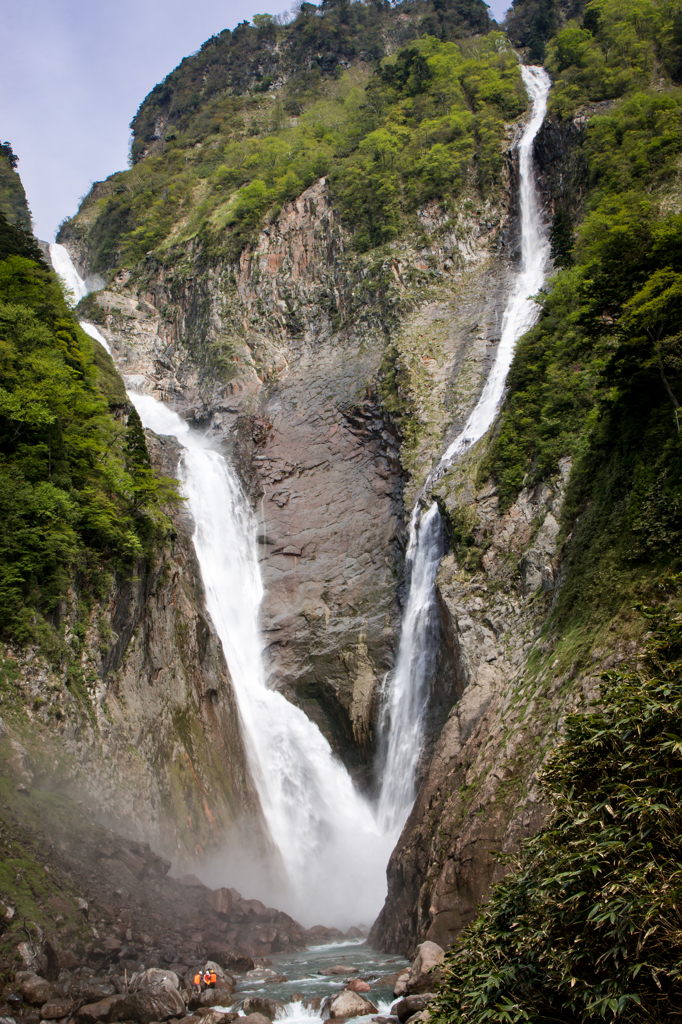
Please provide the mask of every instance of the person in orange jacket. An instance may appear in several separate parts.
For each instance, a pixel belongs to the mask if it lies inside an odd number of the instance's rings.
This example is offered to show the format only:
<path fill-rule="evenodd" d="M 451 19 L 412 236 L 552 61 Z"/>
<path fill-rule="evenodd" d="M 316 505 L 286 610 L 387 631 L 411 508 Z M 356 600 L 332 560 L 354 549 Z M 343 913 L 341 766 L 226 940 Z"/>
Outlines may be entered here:
<path fill-rule="evenodd" d="M 208 967 L 204 972 L 203 977 L 203 981 L 206 988 L 210 987 L 210 983 L 211 977 Z"/>
<path fill-rule="evenodd" d="M 215 988 L 217 984 L 217 974 L 213 968 L 210 972 L 210 978 L 209 987 Z"/>
<path fill-rule="evenodd" d="M 193 985 L 195 990 L 195 994 L 199 994 L 201 991 L 202 976 L 200 971 L 197 971 L 194 976 L 193 981 Z"/>

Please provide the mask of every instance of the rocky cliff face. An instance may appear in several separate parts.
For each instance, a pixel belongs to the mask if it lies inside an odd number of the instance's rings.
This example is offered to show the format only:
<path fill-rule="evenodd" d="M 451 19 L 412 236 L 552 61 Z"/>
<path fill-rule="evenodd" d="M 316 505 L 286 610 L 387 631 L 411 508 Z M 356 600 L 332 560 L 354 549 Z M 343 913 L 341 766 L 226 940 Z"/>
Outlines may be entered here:
<path fill-rule="evenodd" d="M 453 219 L 434 206 L 421 212 L 424 229 L 436 236 L 426 249 L 395 245 L 391 254 L 361 256 L 350 250 L 322 179 L 288 205 L 235 265 L 199 271 L 189 266 L 155 267 L 135 282 L 126 271 L 98 298 L 103 328 L 128 386 L 167 401 L 225 448 L 237 465 L 260 518 L 261 567 L 265 590 L 262 620 L 272 681 L 316 720 L 350 768 L 367 778 L 374 756 L 378 690 L 396 647 L 404 538 L 403 492 L 409 468 L 429 466 L 445 423 L 454 431 L 480 392 L 495 351 L 508 271 L 498 255 L 506 218 L 506 201 Z"/>
<path fill-rule="evenodd" d="M 261 567 L 265 588 L 263 623 L 272 682 L 308 711 L 358 778 L 368 779 L 375 750 L 379 686 L 394 657 L 399 622 L 405 517 L 435 460 L 464 425 L 494 358 L 514 254 L 514 160 L 509 159 L 506 191 L 486 207 L 465 201 L 455 216 L 432 204 L 419 212 L 428 244 L 393 243 L 389 253 L 360 255 L 350 249 L 323 178 L 283 209 L 235 265 L 199 266 L 191 245 L 182 264 L 144 266 L 136 276 L 124 271 L 97 298 L 100 322 L 128 386 L 169 402 L 227 452 L 236 464 L 260 518 Z M 546 813 L 534 779 L 567 707 L 595 686 L 596 671 L 579 671 L 564 652 L 565 669 L 549 668 L 555 648 L 540 632 L 562 576 L 557 557 L 558 522 L 568 468 L 500 513 L 494 488 L 476 482 L 485 440 L 442 479 L 433 493 L 441 505 L 451 548 L 439 571 L 437 583 L 443 641 L 430 693 L 429 732 L 417 802 L 389 866 L 389 898 L 372 936 L 382 947 L 409 953 L 426 937 L 448 946 L 500 870 L 493 852 L 514 849 L 520 838 L 537 827 Z M 537 141 L 548 210 L 554 211 L 582 172 L 576 145 L 582 127 L 548 125 Z"/>
<path fill-rule="evenodd" d="M 3 667 L 5 683 L 2 705 L 10 746 L 7 767 L 20 783 L 64 792 L 84 801 L 98 818 L 131 837 L 149 842 L 172 858 L 177 867 L 225 847 L 262 853 L 268 848 L 258 802 L 248 773 L 233 690 L 220 643 L 205 608 L 201 579 L 191 539 L 192 523 L 182 509 L 175 517 L 175 534 L 151 562 L 140 561 L 133 577 L 103 579 L 100 601 L 85 611 L 75 586 L 61 611 L 67 647 L 79 652 L 68 682 L 37 653 L 6 650 Z M 178 458 L 174 444 L 165 439 L 152 444 L 153 461 L 173 473 Z"/>

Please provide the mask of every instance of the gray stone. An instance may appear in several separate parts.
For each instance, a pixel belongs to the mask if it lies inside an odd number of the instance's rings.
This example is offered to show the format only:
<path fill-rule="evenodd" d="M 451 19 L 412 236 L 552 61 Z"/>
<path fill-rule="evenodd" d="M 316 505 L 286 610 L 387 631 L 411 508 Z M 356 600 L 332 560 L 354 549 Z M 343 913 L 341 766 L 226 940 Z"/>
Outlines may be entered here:
<path fill-rule="evenodd" d="M 42 1020 L 58 1020 L 71 1015 L 75 1005 L 72 1000 L 66 999 L 52 999 L 42 1005 L 40 1015 Z"/>
<path fill-rule="evenodd" d="M 111 1020 L 117 1019 L 115 1015 L 115 1008 L 120 1004 L 125 1001 L 125 996 L 121 994 L 117 994 L 93 1003 L 84 1005 L 77 1010 L 76 1015 L 77 1024 L 106 1024 Z"/>
<path fill-rule="evenodd" d="M 252 996 L 246 998 L 243 1003 L 243 1010 L 246 1015 L 254 1014 L 261 1014 L 271 1021 L 274 1021 L 285 1014 L 285 1007 L 283 1003 L 278 1001 L 261 996 Z"/>
<path fill-rule="evenodd" d="M 18 990 L 25 1001 L 33 1005 L 41 1006 L 49 1000 L 53 993 L 53 986 L 46 980 L 38 976 L 35 972 L 29 971 L 20 971 L 15 973 L 15 983 Z"/>
<path fill-rule="evenodd" d="M 366 1015 L 378 1012 L 377 1007 L 367 999 L 358 993 L 349 990 L 345 990 L 329 999 L 326 1005 L 326 1009 L 330 1018 L 348 1018 Z"/>

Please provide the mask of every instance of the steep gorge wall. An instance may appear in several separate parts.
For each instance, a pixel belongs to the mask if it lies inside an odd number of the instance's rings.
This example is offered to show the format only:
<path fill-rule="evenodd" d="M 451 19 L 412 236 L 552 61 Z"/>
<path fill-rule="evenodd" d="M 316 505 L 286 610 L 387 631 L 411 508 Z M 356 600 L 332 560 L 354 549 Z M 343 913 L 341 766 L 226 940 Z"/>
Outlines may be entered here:
<path fill-rule="evenodd" d="M 84 802 L 100 821 L 135 839 L 148 841 L 172 860 L 176 869 L 221 850 L 231 850 L 233 859 L 263 856 L 269 847 L 257 797 L 248 772 L 233 689 L 219 640 L 205 608 L 202 582 L 191 539 L 192 523 L 183 509 L 174 515 L 174 531 L 151 561 L 140 560 L 132 576 L 103 580 L 102 597 L 84 612 L 75 584 L 60 613 L 66 625 L 65 642 L 77 654 L 71 684 L 37 652 L 5 651 L 2 711 L 11 746 L 7 767 L 21 783 L 58 790 Z M 151 445 L 154 463 L 171 474 L 177 463 L 175 444 L 164 438 Z"/>
<path fill-rule="evenodd" d="M 514 251 L 514 161 L 510 159 L 507 189 L 484 209 L 466 201 L 453 219 L 434 205 L 421 211 L 422 227 L 432 236 L 426 249 L 404 242 L 365 257 L 353 252 L 336 218 L 324 178 L 285 208 L 235 266 L 202 267 L 190 246 L 184 262 L 121 273 L 97 298 L 103 328 L 128 386 L 166 401 L 223 447 L 236 463 L 257 510 L 265 596 L 262 621 L 272 682 L 306 709 L 358 777 L 368 779 L 375 750 L 378 689 L 397 649 L 405 516 L 434 461 L 459 431 L 480 393 L 495 353 Z M 498 872 L 492 851 L 511 848 L 541 822 L 545 810 L 533 781 L 537 767 L 556 737 L 556 723 L 579 686 L 527 668 L 560 571 L 554 559 L 564 477 L 524 495 L 501 517 L 494 488 L 474 483 L 484 441 L 437 488 L 454 550 L 464 523 L 474 549 L 446 556 L 437 578 L 444 633 L 439 665 L 431 684 L 429 739 L 422 762 L 420 795 L 389 867 L 389 899 L 372 935 L 383 947 L 409 952 L 426 936 L 448 945 Z M 573 126 L 556 140 L 551 126 L 538 139 L 548 211 L 554 209 L 565 168 L 574 160 Z"/>
<path fill-rule="evenodd" d="M 209 434 L 235 460 L 258 514 L 262 572 L 265 591 L 262 620 L 271 680 L 315 719 L 349 767 L 367 780 L 375 754 L 378 691 L 396 648 L 404 540 L 403 490 L 410 470 L 430 464 L 445 425 L 454 417 L 463 420 L 481 389 L 495 350 L 508 274 L 503 254 L 509 197 L 474 213 L 463 209 L 455 220 L 434 206 L 422 212 L 423 226 L 434 237 L 426 251 L 404 243 L 363 257 L 350 249 L 323 178 L 285 208 L 235 266 L 193 267 L 191 250 L 185 266 L 157 267 L 135 280 L 125 271 L 98 298 L 106 335 L 128 386 L 164 400 Z M 411 450 L 405 448 L 403 430 L 406 419 L 415 425 Z M 440 697 L 441 715 L 452 703 L 454 691 Z"/>

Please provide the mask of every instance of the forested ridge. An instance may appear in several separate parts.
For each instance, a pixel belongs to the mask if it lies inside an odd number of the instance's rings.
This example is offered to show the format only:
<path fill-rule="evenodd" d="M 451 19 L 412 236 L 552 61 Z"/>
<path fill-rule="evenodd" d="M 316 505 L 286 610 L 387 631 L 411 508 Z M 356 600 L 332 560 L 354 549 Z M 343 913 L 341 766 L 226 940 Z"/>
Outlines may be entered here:
<path fill-rule="evenodd" d="M 545 628 L 546 636 L 592 638 L 603 623 L 630 620 L 645 633 L 638 670 L 605 675 L 597 708 L 584 708 L 566 720 L 561 743 L 540 775 L 554 811 L 544 828 L 525 844 L 507 879 L 494 888 L 482 915 L 461 937 L 447 958 L 446 979 L 436 1010 L 436 1021 L 668 1021 L 680 1015 L 680 823 L 678 819 L 680 752 L 679 556 L 682 537 L 682 445 L 679 413 L 682 396 L 682 348 L 680 342 L 682 218 L 679 214 L 682 94 L 680 87 L 680 10 L 675 4 L 595 0 L 571 19 L 556 5 L 514 4 L 509 29 L 542 54 L 554 80 L 549 112 L 558 126 L 582 112 L 590 117 L 581 135 L 582 196 L 557 201 L 553 214 L 552 240 L 556 271 L 539 298 L 542 310 L 538 324 L 520 340 L 509 377 L 509 394 L 478 473 L 497 482 L 502 507 L 510 507 L 522 488 L 551 477 L 567 455 L 573 462 L 562 518 L 564 581 Z M 551 14 L 542 39 L 530 31 L 540 9 Z"/>
<path fill-rule="evenodd" d="M 116 572 L 130 576 L 137 561 L 153 549 L 168 528 L 164 505 L 175 500 L 174 484 L 153 474 L 140 419 L 128 403 L 123 383 L 109 355 L 80 328 L 54 271 L 48 267 L 32 235 L 0 215 L 0 543 L 0 635 L 20 646 L 38 643 L 49 658 L 65 665 L 77 653 L 78 623 L 95 599 L 104 595 Z M 77 619 L 70 647 L 65 638 L 66 619 L 71 627 Z"/>
<path fill-rule="evenodd" d="M 333 198 L 360 251 L 384 244 L 407 231 L 419 231 L 415 211 L 431 198 L 450 205 L 466 192 L 471 202 L 499 192 L 507 124 L 526 110 L 527 101 L 516 59 L 506 38 L 488 18 L 483 3 L 397 5 L 360 3 L 304 5 L 294 21 L 283 27 L 266 15 L 210 41 L 147 97 L 133 122 L 135 166 L 94 187 L 75 222 L 64 226 L 62 238 L 74 237 L 87 248 L 93 269 L 106 271 L 118 266 L 133 267 L 146 255 L 170 265 L 189 243 L 197 244 L 204 261 L 234 260 L 263 224 L 275 219 L 282 206 L 324 175 L 329 179 Z M 264 74 L 271 52 L 283 65 L 278 76 Z"/>

